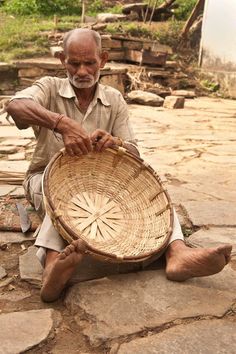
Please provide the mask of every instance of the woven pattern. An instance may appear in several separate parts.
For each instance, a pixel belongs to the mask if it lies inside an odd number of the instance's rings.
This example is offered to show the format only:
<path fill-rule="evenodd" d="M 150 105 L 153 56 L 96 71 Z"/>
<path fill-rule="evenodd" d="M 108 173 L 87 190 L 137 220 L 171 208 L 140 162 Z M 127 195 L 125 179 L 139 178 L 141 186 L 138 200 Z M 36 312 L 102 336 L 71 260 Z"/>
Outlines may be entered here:
<path fill-rule="evenodd" d="M 108 149 L 102 153 L 95 152 L 79 157 L 71 157 L 61 152 L 56 155 L 50 163 L 45 173 L 43 186 L 46 208 L 56 228 L 63 237 L 69 242 L 81 237 L 87 244 L 89 252 L 108 260 L 119 261 L 139 261 L 161 251 L 168 241 L 172 231 L 173 215 L 169 198 L 158 177 L 152 169 L 140 159 L 128 153 L 125 149 Z"/>

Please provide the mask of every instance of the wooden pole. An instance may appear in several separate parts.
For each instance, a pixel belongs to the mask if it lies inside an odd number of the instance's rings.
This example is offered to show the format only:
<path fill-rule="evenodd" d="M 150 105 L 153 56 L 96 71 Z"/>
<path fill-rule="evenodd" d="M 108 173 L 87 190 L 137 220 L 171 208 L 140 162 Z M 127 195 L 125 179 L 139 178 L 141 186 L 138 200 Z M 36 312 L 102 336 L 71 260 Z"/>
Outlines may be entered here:
<path fill-rule="evenodd" d="M 196 4 L 184 26 L 181 33 L 181 37 L 184 39 L 187 37 L 189 30 L 194 22 L 204 9 L 205 1 L 206 0 L 198 0 L 198 2 Z"/>
<path fill-rule="evenodd" d="M 153 6 L 149 21 L 149 26 L 151 24 L 154 13 L 157 6 L 157 4 L 158 0 L 156 0 L 154 5 Z"/>
<path fill-rule="evenodd" d="M 152 0 L 149 0 L 147 6 L 144 19 L 144 23 L 146 23 L 147 19 L 148 11 L 149 7 L 151 6 Z"/>
<path fill-rule="evenodd" d="M 85 10 L 86 12 L 85 0 L 82 0 L 82 9 L 81 20 L 81 24 L 84 24 L 85 20 Z"/>

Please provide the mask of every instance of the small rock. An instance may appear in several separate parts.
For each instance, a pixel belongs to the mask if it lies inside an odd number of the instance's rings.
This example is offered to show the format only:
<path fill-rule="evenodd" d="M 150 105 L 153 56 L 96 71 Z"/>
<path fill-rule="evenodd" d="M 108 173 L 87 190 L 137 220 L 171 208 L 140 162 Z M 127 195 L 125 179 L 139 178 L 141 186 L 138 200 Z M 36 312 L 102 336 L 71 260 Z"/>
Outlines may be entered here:
<path fill-rule="evenodd" d="M 7 243 L 0 243 L 0 250 L 4 251 L 4 249 L 5 251 L 8 247 Z"/>
<path fill-rule="evenodd" d="M 110 22 L 114 22 L 126 19 L 127 18 L 126 15 L 117 14 L 105 13 L 102 13 L 98 14 L 96 18 L 97 22 L 105 23 Z"/>
<path fill-rule="evenodd" d="M 174 96 L 167 96 L 165 99 L 163 106 L 164 108 L 173 109 L 179 109 L 184 108 L 184 104 L 185 100 L 184 97 Z"/>
<path fill-rule="evenodd" d="M 136 103 L 144 105 L 157 106 L 162 106 L 164 101 L 165 100 L 161 97 L 153 93 L 148 92 L 140 90 L 135 90 L 128 93 L 128 95 L 129 101 L 132 103 Z"/>
<path fill-rule="evenodd" d="M 195 92 L 194 91 L 182 90 L 175 90 L 173 91 L 172 91 L 171 95 L 175 96 L 179 96 L 187 98 L 195 98 L 196 96 Z"/>
<path fill-rule="evenodd" d="M 0 279 L 3 279 L 7 274 L 5 269 L 1 266 L 0 267 Z"/>

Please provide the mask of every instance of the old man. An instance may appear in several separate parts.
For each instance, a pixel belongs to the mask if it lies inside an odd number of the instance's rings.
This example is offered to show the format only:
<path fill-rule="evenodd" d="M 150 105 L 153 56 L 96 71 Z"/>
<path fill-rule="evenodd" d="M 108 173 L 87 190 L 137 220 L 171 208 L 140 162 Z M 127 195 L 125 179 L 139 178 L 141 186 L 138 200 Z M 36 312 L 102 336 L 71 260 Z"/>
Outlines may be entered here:
<path fill-rule="evenodd" d="M 115 89 L 98 83 L 101 68 L 103 68 L 108 58 L 108 52 L 102 51 L 100 35 L 96 32 L 86 29 L 76 29 L 69 32 L 64 38 L 63 49 L 60 59 L 67 73 L 67 78 L 45 77 L 37 81 L 30 87 L 20 92 L 12 99 L 7 108 L 8 113 L 12 116 L 18 128 L 23 129 L 32 126 L 36 135 L 37 143 L 31 163 L 24 182 L 27 197 L 40 213 L 43 207 L 41 189 L 42 174 L 52 156 L 64 146 L 70 156 L 88 154 L 92 149 L 92 144 L 99 139 L 95 146 L 98 152 L 115 145 L 123 146 L 133 154 L 139 154 L 133 132 L 129 122 L 127 107 L 122 95 Z M 39 247 L 37 254 L 44 267 L 41 297 L 43 301 L 52 301 L 57 300 L 84 256 L 85 244 L 80 240 L 67 245 L 54 228 L 48 215 L 46 214 L 35 244 Z M 174 215 L 174 227 L 172 236 L 165 252 L 166 262 L 166 275 L 168 279 L 176 281 L 183 281 L 192 277 L 207 276 L 221 271 L 230 259 L 231 246 L 227 245 L 206 249 L 194 249 L 187 247 L 175 212 Z"/>

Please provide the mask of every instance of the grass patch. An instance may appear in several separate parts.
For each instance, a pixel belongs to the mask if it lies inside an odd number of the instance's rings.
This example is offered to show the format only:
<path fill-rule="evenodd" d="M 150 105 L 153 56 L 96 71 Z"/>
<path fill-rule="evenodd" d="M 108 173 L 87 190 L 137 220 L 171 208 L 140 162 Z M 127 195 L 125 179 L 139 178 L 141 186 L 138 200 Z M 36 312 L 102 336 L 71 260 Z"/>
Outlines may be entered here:
<path fill-rule="evenodd" d="M 170 45 L 172 48 L 176 48 L 179 43 L 181 30 L 184 24 L 184 21 L 170 20 L 172 21 L 152 23 L 151 25 L 138 22 L 118 22 L 107 25 L 107 31 L 111 34 L 119 33 L 124 36 L 137 37 L 149 39 L 158 41 L 162 44 Z"/>
<path fill-rule="evenodd" d="M 15 59 L 24 58 L 35 56 L 41 56 L 45 54 L 49 54 L 49 47 L 50 45 L 48 40 L 47 33 L 54 30 L 62 31 L 66 31 L 76 27 L 80 19 L 76 16 L 66 16 L 60 17 L 56 29 L 55 26 L 53 16 L 49 17 L 24 17 L 20 16 L 14 17 L 0 12 L 0 30 L 1 34 L 0 39 L 0 61 L 8 62 Z"/>

